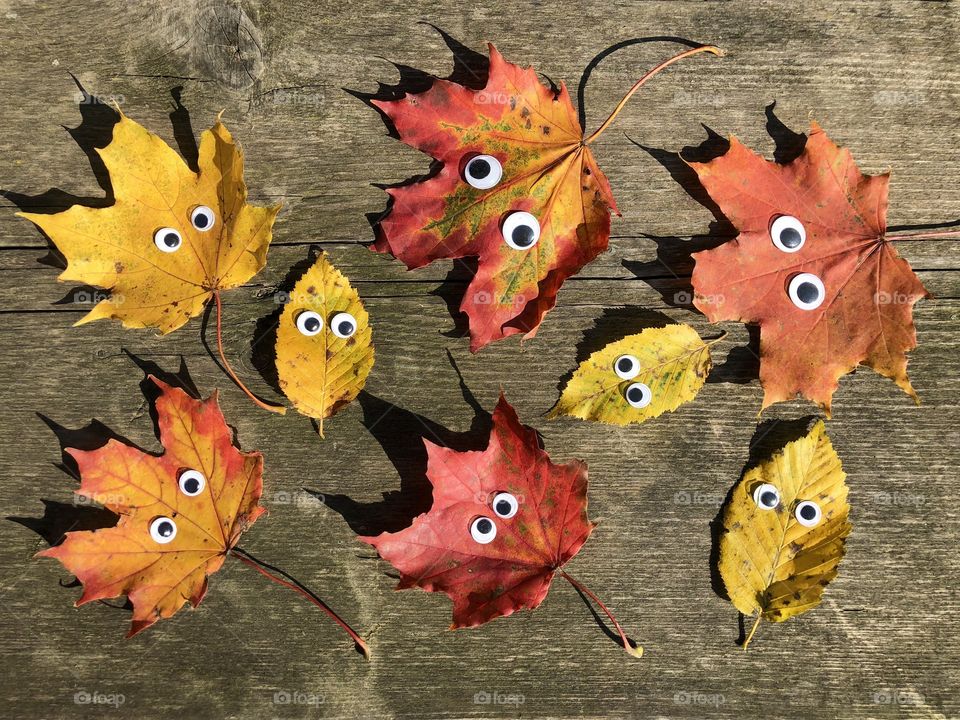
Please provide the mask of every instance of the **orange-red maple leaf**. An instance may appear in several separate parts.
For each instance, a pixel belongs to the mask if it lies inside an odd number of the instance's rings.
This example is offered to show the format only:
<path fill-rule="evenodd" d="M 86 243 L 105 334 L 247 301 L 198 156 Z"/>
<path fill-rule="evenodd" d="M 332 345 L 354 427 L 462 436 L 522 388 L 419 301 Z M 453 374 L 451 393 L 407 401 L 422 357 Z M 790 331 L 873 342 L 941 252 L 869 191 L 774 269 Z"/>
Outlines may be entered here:
<path fill-rule="evenodd" d="M 545 314 L 556 304 L 559 287 L 609 246 L 610 212 L 618 212 L 610 187 L 587 145 L 603 131 L 635 90 L 660 69 L 682 58 L 704 51 L 720 55 L 719 49 L 709 46 L 690 49 L 660 64 L 637 82 L 607 121 L 589 137 L 585 137 L 565 84 L 555 91 L 542 84 L 534 70 L 507 63 L 491 43 L 488 81 L 483 89 L 473 90 L 448 80 L 436 80 L 428 90 L 393 101 L 373 101 L 393 123 L 402 141 L 434 158 L 443 166 L 427 180 L 388 189 L 392 201 L 387 215 L 380 223 L 374 250 L 392 254 L 413 270 L 440 258 L 478 257 L 477 269 L 459 308 L 469 317 L 472 352 L 496 340 L 518 333 L 533 338 Z"/>
<path fill-rule="evenodd" d="M 127 595 L 134 608 L 129 638 L 161 619 L 173 616 L 188 600 L 195 608 L 205 596 L 208 576 L 217 571 L 242 534 L 265 510 L 258 505 L 262 490 L 262 455 L 257 452 L 242 452 L 233 445 L 232 434 L 221 413 L 215 393 L 201 402 L 151 376 L 162 392 L 156 402 L 160 440 L 166 452 L 156 456 L 112 439 L 103 447 L 89 452 L 71 448 L 66 451 L 76 460 L 82 480 L 76 494 L 100 503 L 121 516 L 116 526 L 99 530 L 68 532 L 63 543 L 40 552 L 39 556 L 56 558 L 83 583 L 84 589 L 77 606 L 99 599 Z"/>
<path fill-rule="evenodd" d="M 906 352 L 917 345 L 911 309 L 918 299 L 930 296 L 916 275 L 886 237 L 889 174 L 866 176 L 859 171 L 850 152 L 835 145 L 815 122 L 802 153 L 787 165 L 768 161 L 733 138 L 727 153 L 707 163 L 689 163 L 710 195 L 739 232 L 737 238 L 711 250 L 696 253 L 692 280 L 696 306 L 713 322 L 732 320 L 760 324 L 760 377 L 764 390 L 763 407 L 801 395 L 819 404 L 829 416 L 831 400 L 840 378 L 861 363 L 892 379 L 916 400 L 917 396 L 906 374 Z"/>

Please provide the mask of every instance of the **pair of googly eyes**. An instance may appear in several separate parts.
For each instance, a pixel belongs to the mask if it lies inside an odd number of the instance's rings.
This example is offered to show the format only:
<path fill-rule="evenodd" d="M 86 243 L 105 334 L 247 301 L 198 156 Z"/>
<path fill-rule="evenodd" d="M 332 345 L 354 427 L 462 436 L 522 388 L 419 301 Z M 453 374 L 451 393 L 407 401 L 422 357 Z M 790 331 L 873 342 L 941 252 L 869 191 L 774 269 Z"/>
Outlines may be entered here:
<path fill-rule="evenodd" d="M 161 516 L 153 519 L 150 524 L 149 531 L 151 537 L 157 544 L 168 544 L 177 536 L 177 524 L 171 517 Z M 196 470 L 187 469 L 179 474 L 178 481 L 178 487 L 183 494 L 189 497 L 195 497 L 201 494 L 206 486 L 206 478 L 202 473 Z"/>
<path fill-rule="evenodd" d="M 647 384 L 640 382 L 634 382 L 627 386 L 623 392 L 625 398 L 632 407 L 640 409 L 649 405 L 652 400 L 652 391 Z M 621 380 L 633 380 L 639 373 L 641 368 L 639 360 L 634 356 L 626 354 L 618 357 L 614 363 L 614 372 Z"/>
<path fill-rule="evenodd" d="M 813 501 L 807 500 L 799 502 L 794 509 L 794 516 L 799 523 L 806 527 L 813 527 L 819 524 L 822 518 L 822 511 L 818 504 Z M 765 483 L 760 485 L 754 490 L 753 497 L 755 503 L 761 510 L 772 510 L 779 506 L 781 499 L 778 489 L 773 484 Z"/>
<path fill-rule="evenodd" d="M 487 544 L 493 541 L 497 534 L 497 527 L 492 518 L 480 516 L 473 519 L 470 525 L 470 533 L 473 540 L 480 544 Z M 519 509 L 519 501 L 513 494 L 506 492 L 499 492 L 492 498 L 491 507 L 495 515 L 502 519 L 509 519 L 515 516 Z"/>
<path fill-rule="evenodd" d="M 347 312 L 338 312 L 330 319 L 330 327 L 335 336 L 342 339 L 346 339 L 352 336 L 356 332 L 358 325 L 354 316 Z M 317 313 L 313 311 L 303 311 L 297 315 L 296 326 L 300 333 L 306 336 L 314 336 L 321 332 L 324 325 L 323 318 Z"/>
<path fill-rule="evenodd" d="M 819 277 L 811 273 L 800 273 L 791 277 L 787 286 L 787 293 L 792 303 L 801 310 L 813 310 L 819 307 L 825 299 L 825 286 Z M 775 247 L 785 253 L 797 253 L 806 243 L 806 232 L 802 223 L 795 217 L 787 215 L 778 215 L 772 222 L 769 230 L 771 239 Z"/>
<path fill-rule="evenodd" d="M 506 245 L 515 250 L 528 250 L 538 242 L 541 232 L 540 224 L 535 215 L 525 211 L 516 211 L 508 214 L 502 223 L 501 234 Z M 491 155 L 476 155 L 469 160 L 464 167 L 463 174 L 464 180 L 472 187 L 482 190 L 493 188 L 500 182 L 503 176 L 503 169 L 499 160 Z"/>
<path fill-rule="evenodd" d="M 182 246 L 183 240 L 181 233 L 177 229 L 170 227 L 164 227 L 157 230 L 154 234 L 154 242 L 157 248 L 163 252 L 168 253 L 176 252 Z M 207 232 L 214 226 L 216 219 L 214 212 L 209 206 L 197 206 L 191 211 L 190 220 L 192 227 L 200 232 Z"/>

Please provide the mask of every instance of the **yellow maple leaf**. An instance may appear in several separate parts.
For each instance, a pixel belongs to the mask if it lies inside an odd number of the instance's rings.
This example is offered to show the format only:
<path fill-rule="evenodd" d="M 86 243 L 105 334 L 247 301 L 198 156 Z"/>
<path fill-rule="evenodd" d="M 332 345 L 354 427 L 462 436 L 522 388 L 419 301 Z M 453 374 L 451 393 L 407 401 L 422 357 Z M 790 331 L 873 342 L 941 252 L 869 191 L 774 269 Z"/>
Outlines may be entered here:
<path fill-rule="evenodd" d="M 110 143 L 98 151 L 109 173 L 116 203 L 100 209 L 76 205 L 56 214 L 18 213 L 37 225 L 50 238 L 68 262 L 58 280 L 85 283 L 111 291 L 77 325 L 104 318 L 117 318 L 127 327 L 155 327 L 165 334 L 178 328 L 200 312 L 215 293 L 241 285 L 264 267 L 274 220 L 281 206 L 260 207 L 248 205 L 241 152 L 219 117 L 213 127 L 202 134 L 198 162 L 199 172 L 192 171 L 180 156 L 159 137 L 121 113 Z"/>

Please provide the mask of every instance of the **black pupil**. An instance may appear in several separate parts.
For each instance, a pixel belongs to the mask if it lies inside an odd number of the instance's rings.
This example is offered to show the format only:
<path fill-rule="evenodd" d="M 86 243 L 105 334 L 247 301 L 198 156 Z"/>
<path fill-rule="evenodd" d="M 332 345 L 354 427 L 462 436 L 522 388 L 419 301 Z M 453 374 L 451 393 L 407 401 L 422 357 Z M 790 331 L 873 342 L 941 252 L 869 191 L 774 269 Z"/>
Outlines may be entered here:
<path fill-rule="evenodd" d="M 523 247 L 527 247 L 533 244 L 534 240 L 534 229 L 528 225 L 518 225 L 513 231 L 512 236 L 513 242 L 518 246 Z"/>
<path fill-rule="evenodd" d="M 800 233 L 797 229 L 788 227 L 782 230 L 780 236 L 781 243 L 785 246 L 792 249 L 798 247 L 801 243 L 801 237 Z"/>
<path fill-rule="evenodd" d="M 491 164 L 485 159 L 478 158 L 471 161 L 469 169 L 472 177 L 476 179 L 482 179 L 488 176 L 491 171 Z"/>
<path fill-rule="evenodd" d="M 203 228 L 207 226 L 209 222 L 209 218 L 206 213 L 196 213 L 194 220 L 195 226 L 199 228 Z"/>
<path fill-rule="evenodd" d="M 304 325 L 305 329 L 309 332 L 314 332 L 318 330 L 320 326 L 320 323 L 318 319 L 314 317 L 309 317 L 304 321 Z"/>
<path fill-rule="evenodd" d="M 491 531 L 493 526 L 491 520 L 484 518 L 478 521 L 476 525 L 477 531 L 482 535 L 486 535 Z"/>
<path fill-rule="evenodd" d="M 777 503 L 777 496 L 774 492 L 770 491 L 766 491 L 761 494 L 761 502 L 764 506 L 771 507 L 775 506 Z"/>
<path fill-rule="evenodd" d="M 349 321 L 342 321 L 338 326 L 340 334 L 346 336 L 352 334 L 354 330 L 354 325 Z"/>
<path fill-rule="evenodd" d="M 504 515 L 509 514 L 512 508 L 511 504 L 507 499 L 502 499 L 497 502 L 496 509 L 499 514 Z"/>
<path fill-rule="evenodd" d="M 811 303 L 817 300 L 819 296 L 819 290 L 817 286 L 810 282 L 802 282 L 797 289 L 797 296 L 800 301 L 804 303 Z"/>
<path fill-rule="evenodd" d="M 633 365 L 630 359 L 626 358 L 622 358 L 618 363 L 618 368 L 620 371 L 625 373 L 631 370 Z"/>
<path fill-rule="evenodd" d="M 178 246 L 180 240 L 177 234 L 170 232 L 165 234 L 163 239 L 165 246 L 172 248 Z"/>
<path fill-rule="evenodd" d="M 191 477 L 184 481 L 184 490 L 188 493 L 193 494 L 199 491 L 200 486 L 199 481 L 195 478 Z"/>
<path fill-rule="evenodd" d="M 157 530 L 158 534 L 162 537 L 166 537 L 170 536 L 173 532 L 173 524 L 168 521 L 164 521 L 158 525 Z"/>
<path fill-rule="evenodd" d="M 800 510 L 800 514 L 802 518 L 809 521 L 813 519 L 816 515 L 816 511 L 814 507 L 810 505 L 804 505 Z"/>
<path fill-rule="evenodd" d="M 643 393 L 642 389 L 637 387 L 633 387 L 628 390 L 627 396 L 629 401 L 636 402 L 640 402 L 643 397 Z"/>

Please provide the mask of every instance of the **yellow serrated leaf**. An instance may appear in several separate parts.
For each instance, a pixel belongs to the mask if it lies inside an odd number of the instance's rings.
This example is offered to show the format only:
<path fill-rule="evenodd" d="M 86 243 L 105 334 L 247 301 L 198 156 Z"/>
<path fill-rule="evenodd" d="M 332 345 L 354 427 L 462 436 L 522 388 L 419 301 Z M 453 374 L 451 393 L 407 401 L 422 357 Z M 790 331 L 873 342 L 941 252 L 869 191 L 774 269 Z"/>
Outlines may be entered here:
<path fill-rule="evenodd" d="M 769 460 L 750 469 L 735 487 L 724 513 L 718 567 L 731 601 L 743 615 L 758 615 L 744 646 L 748 644 L 762 618 L 774 622 L 780 622 L 819 605 L 825 586 L 836 576 L 845 548 L 845 538 L 850 533 L 848 491 L 840 461 L 826 433 L 823 421 L 818 421 L 807 435 L 789 443 Z"/>
<path fill-rule="evenodd" d="M 276 346 L 276 363 L 280 388 L 301 413 L 318 420 L 319 432 L 323 437 L 323 421 L 355 398 L 363 387 L 374 362 L 374 352 L 368 315 L 356 291 L 345 277 L 321 254 L 313 265 L 295 285 L 279 321 Z"/>
<path fill-rule="evenodd" d="M 623 426 L 648 420 L 670 411 L 693 399 L 702 387 L 712 366 L 709 345 L 717 340 L 704 342 L 693 328 L 682 323 L 659 328 L 649 328 L 610 344 L 593 354 L 581 364 L 563 390 L 557 402 L 547 415 L 551 419 L 563 415 Z"/>
<path fill-rule="evenodd" d="M 69 263 L 59 278 L 109 289 L 111 296 L 100 301 L 77 325 L 103 318 L 117 318 L 127 327 L 153 327 L 168 334 L 199 313 L 215 292 L 240 286 L 264 267 L 272 226 L 280 206 L 260 207 L 249 205 L 243 177 L 243 155 L 226 128 L 219 120 L 200 137 L 197 174 L 158 136 L 121 114 L 109 144 L 98 151 L 109 174 L 116 202 L 109 207 L 97 208 L 75 205 L 57 214 L 20 213 L 47 234 Z"/>

